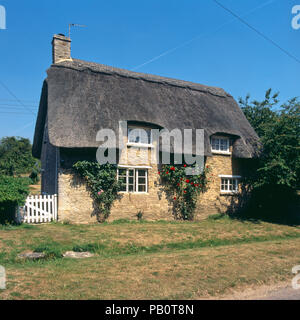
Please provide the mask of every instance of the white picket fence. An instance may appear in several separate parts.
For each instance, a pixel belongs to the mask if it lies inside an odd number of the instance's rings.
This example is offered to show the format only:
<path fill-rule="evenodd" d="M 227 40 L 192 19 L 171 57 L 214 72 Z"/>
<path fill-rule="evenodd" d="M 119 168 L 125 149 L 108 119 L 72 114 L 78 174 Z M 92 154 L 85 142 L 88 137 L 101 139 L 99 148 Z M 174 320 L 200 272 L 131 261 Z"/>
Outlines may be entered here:
<path fill-rule="evenodd" d="M 36 196 L 29 196 L 26 200 L 25 206 L 19 208 L 18 212 L 17 221 L 31 224 L 29 223 L 42 223 L 49 222 L 57 220 L 57 195 L 40 195 Z"/>

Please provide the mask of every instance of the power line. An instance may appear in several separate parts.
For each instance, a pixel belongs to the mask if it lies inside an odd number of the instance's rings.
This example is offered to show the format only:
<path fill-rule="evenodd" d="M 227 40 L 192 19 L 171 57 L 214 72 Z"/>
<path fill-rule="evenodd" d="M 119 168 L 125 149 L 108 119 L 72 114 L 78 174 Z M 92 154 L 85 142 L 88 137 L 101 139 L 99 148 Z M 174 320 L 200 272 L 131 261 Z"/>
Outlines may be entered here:
<path fill-rule="evenodd" d="M 31 103 L 38 104 L 38 102 L 34 100 L 30 100 L 18 99 L 21 101 L 26 104 L 27 103 Z M 0 102 L 14 102 L 17 100 L 7 99 L 0 99 Z"/>
<path fill-rule="evenodd" d="M 31 113 L 33 114 L 26 112 L 12 112 L 0 111 L 0 114 L 17 114 L 28 115 L 32 116 L 32 115 L 36 116 L 36 113 Z"/>
<path fill-rule="evenodd" d="M 25 111 L 23 111 L 16 109 L 18 110 L 14 109 L 8 109 L 10 110 L 4 109 L 0 109 L 0 113 L 12 113 L 27 114 L 31 115 L 33 114 Z M 34 114 L 36 115 L 37 113 L 35 112 Z"/>
<path fill-rule="evenodd" d="M 131 69 L 133 71 L 138 69 L 155 61 L 162 57 L 167 55 L 193 42 L 194 41 L 206 36 L 211 35 L 219 31 L 224 27 L 228 25 L 237 19 L 233 19 L 219 26 L 218 28 L 211 32 L 201 34 L 191 39 L 186 41 L 179 45 L 160 54 L 161 55 L 156 56 L 149 60 Z M 244 16 L 246 16 L 276 1 L 277 0 L 270 0 L 256 7 L 250 11 L 244 14 Z"/>
<path fill-rule="evenodd" d="M 35 116 L 36 114 L 31 111 L 33 110 L 31 110 L 24 105 L 11 90 L 0 80 L 0 84 L 14 99 L 22 106 L 23 106 L 24 109 L 27 110 Z"/>
<path fill-rule="evenodd" d="M 276 47 L 288 56 L 297 62 L 300 63 L 300 60 L 292 54 L 285 49 L 279 45 L 273 40 L 257 29 L 251 25 L 238 15 L 228 8 L 226 7 L 216 0 L 211 0 L 214 2 L 219 6 L 236 18 L 241 22 L 254 31 L 267 41 L 271 43 L 272 45 Z"/>
<path fill-rule="evenodd" d="M 22 106 L 14 104 L 1 104 L 0 102 L 0 107 L 8 107 L 19 108 L 23 108 Z M 32 105 L 26 105 L 26 107 L 28 107 L 30 109 L 36 109 L 39 107 Z"/>

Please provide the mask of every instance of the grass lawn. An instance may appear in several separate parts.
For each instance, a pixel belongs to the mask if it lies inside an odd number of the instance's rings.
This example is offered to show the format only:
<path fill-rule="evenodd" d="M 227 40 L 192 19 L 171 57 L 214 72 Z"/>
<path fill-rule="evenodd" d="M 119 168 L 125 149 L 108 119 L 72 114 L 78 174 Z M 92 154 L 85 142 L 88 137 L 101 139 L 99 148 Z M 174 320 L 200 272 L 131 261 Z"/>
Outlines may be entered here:
<path fill-rule="evenodd" d="M 215 297 L 232 291 L 262 284 L 270 284 L 291 280 L 294 276 L 291 272 L 292 267 L 300 264 L 300 227 L 262 223 L 245 222 L 217 216 L 201 222 L 138 222 L 118 221 L 110 224 L 92 225 L 65 225 L 57 223 L 41 225 L 28 225 L 0 227 L 0 264 L 6 268 L 7 278 L 7 290 L 0 290 L 0 299 L 191 299 Z M 48 259 L 41 261 L 23 261 L 17 258 L 17 254 L 31 250 L 46 252 Z M 85 250 L 96 253 L 94 257 L 80 260 L 75 260 L 61 257 L 62 253 L 68 250 L 80 251 Z"/>

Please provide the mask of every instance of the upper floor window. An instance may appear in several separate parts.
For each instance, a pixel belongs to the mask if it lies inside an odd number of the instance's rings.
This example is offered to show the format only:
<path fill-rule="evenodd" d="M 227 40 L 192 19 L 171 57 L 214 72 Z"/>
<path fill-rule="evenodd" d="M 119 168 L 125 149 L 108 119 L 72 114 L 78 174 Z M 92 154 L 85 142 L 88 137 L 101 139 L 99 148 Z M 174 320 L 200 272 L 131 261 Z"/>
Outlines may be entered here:
<path fill-rule="evenodd" d="M 229 138 L 223 137 L 212 137 L 211 140 L 211 146 L 212 152 L 217 153 L 225 153 L 229 154 L 230 153 L 230 149 L 229 146 L 230 146 L 229 142 Z"/>
<path fill-rule="evenodd" d="M 131 144 L 141 144 L 150 145 L 152 144 L 151 129 L 146 128 L 130 127 L 128 129 L 128 143 Z"/>

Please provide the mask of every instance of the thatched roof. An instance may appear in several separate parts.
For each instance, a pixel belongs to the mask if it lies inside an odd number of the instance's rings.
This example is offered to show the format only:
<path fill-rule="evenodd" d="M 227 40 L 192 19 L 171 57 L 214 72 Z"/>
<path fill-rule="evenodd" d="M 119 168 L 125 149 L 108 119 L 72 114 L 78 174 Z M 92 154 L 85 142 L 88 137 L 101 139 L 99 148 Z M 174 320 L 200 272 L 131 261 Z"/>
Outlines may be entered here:
<path fill-rule="evenodd" d="M 251 158 L 256 155 L 258 137 L 246 119 L 243 113 L 233 98 L 222 89 L 179 80 L 128 71 L 99 64 L 91 63 L 74 59 L 73 61 L 65 61 L 51 66 L 47 72 L 48 76 L 44 83 L 34 139 L 33 152 L 35 156 L 40 157 L 44 124 L 47 120 L 48 126 L 50 143 L 54 146 L 68 148 L 85 148 L 98 147 L 100 143 L 96 139 L 96 134 L 100 129 L 109 128 L 118 133 L 119 120 L 136 121 L 150 123 L 169 130 L 176 129 L 205 129 L 205 154 L 210 156 L 209 137 L 214 134 L 218 133 L 230 135 L 235 139 L 233 155 L 239 158 Z"/>

